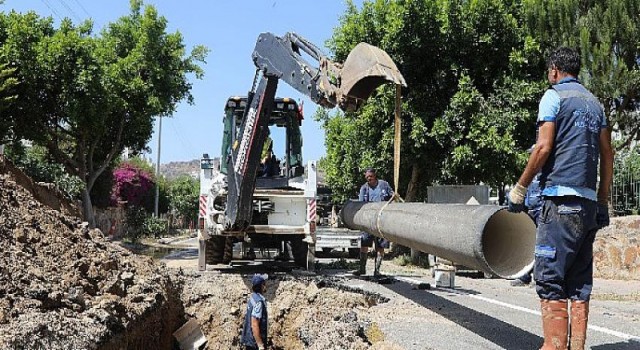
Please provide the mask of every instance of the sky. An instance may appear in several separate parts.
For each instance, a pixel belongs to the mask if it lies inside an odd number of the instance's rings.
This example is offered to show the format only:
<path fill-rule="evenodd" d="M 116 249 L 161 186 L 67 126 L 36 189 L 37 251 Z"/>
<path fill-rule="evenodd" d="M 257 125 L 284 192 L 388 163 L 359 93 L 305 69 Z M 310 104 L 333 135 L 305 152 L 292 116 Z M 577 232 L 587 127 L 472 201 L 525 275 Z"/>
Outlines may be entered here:
<path fill-rule="evenodd" d="M 313 1 L 309 0 L 145 0 L 144 5 L 153 5 L 168 22 L 168 33 L 179 31 L 182 35 L 188 52 L 196 45 L 203 45 L 211 50 L 203 67 L 205 74 L 201 81 L 190 75 L 195 104 L 181 103 L 171 118 L 162 118 L 160 163 L 198 159 L 205 153 L 215 157 L 220 154 L 222 133 L 221 129 L 224 105 L 229 96 L 246 95 L 251 86 L 255 70 L 251 57 L 258 35 L 262 32 L 270 32 L 281 36 L 290 31 L 298 33 L 331 55 L 325 44 L 339 24 L 339 18 L 346 8 L 346 2 L 342 0 Z M 130 13 L 129 0 L 5 0 L 0 10 L 5 11 L 15 10 L 19 12 L 34 11 L 44 17 L 52 16 L 58 25 L 61 18 L 69 17 L 75 24 L 91 17 L 94 23 L 94 33 L 98 33 L 106 24 Z M 303 102 L 305 119 L 302 126 L 304 144 L 303 160 L 318 160 L 325 155 L 324 130 L 312 118 L 317 107 L 313 102 L 283 82 L 280 82 L 277 93 L 279 97 L 290 97 Z M 145 156 L 153 162 L 157 162 L 158 136 L 158 123 L 156 122 L 153 136 L 148 145 L 152 153 Z M 363 0 L 355 0 L 355 4 L 360 7 Z"/>

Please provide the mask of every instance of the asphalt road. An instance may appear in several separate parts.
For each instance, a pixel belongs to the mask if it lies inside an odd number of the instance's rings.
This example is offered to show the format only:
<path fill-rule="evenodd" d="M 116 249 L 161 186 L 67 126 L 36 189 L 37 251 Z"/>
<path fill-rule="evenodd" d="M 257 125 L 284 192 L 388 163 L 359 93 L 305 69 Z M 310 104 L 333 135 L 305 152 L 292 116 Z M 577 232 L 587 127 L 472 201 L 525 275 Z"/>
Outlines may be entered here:
<path fill-rule="evenodd" d="M 455 288 L 433 288 L 426 290 L 416 288 L 421 283 L 434 283 L 430 270 L 425 269 L 400 267 L 386 260 L 382 271 L 392 277 L 391 283 L 381 284 L 366 278 L 357 278 L 342 270 L 324 270 L 323 273 L 345 276 L 345 284 L 381 294 L 391 300 L 387 303 L 378 305 L 371 309 L 371 316 L 379 325 L 386 339 L 395 343 L 408 350 L 417 349 L 459 350 L 468 349 L 538 349 L 542 343 L 542 330 L 538 298 L 533 287 L 512 287 L 506 280 L 455 276 Z M 640 281 L 626 281 L 596 280 L 591 304 L 587 348 L 597 350 L 640 350 Z M 172 254 L 164 259 L 169 267 L 196 268 L 197 249 L 191 248 Z M 195 240 L 174 243 L 195 246 Z M 369 272 L 373 269 L 371 258 L 369 259 Z M 319 259 L 323 263 L 328 263 L 332 259 Z"/>

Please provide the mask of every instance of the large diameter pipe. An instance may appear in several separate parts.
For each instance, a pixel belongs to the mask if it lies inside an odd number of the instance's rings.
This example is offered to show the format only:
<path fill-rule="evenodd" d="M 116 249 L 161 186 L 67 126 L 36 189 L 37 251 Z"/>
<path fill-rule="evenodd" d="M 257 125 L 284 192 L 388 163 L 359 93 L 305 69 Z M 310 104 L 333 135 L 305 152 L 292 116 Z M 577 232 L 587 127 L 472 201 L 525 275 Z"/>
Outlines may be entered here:
<path fill-rule="evenodd" d="M 525 213 L 511 214 L 505 208 L 493 205 L 440 204 L 415 203 L 384 203 L 347 202 L 340 214 L 345 225 L 351 229 L 364 231 L 402 245 L 435 255 L 461 265 L 505 278 L 515 278 L 529 271 L 533 265 L 536 229 L 533 220 Z"/>

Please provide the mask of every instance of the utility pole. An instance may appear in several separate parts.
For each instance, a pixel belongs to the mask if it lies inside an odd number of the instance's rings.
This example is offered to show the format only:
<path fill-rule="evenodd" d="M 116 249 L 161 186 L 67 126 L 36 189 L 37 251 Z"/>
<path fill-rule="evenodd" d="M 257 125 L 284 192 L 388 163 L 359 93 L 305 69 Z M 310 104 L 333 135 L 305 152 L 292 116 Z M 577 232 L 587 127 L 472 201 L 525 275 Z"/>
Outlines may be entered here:
<path fill-rule="evenodd" d="M 156 218 L 159 218 L 159 190 L 160 170 L 160 166 L 161 144 L 161 138 L 162 120 L 162 116 L 159 117 L 158 138 L 157 156 L 156 171 L 156 188 L 155 199 L 154 214 Z"/>

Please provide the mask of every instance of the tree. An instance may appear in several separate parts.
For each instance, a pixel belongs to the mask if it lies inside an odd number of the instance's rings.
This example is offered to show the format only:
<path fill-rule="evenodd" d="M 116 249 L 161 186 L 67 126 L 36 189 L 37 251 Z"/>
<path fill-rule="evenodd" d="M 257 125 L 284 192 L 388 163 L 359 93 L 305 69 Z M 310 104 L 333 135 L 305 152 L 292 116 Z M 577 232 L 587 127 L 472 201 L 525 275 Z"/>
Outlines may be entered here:
<path fill-rule="evenodd" d="M 183 175 L 172 181 L 169 186 L 169 198 L 171 210 L 181 217 L 185 220 L 189 221 L 197 219 L 199 204 L 199 182 L 191 176 Z"/>
<path fill-rule="evenodd" d="M 4 111 L 9 108 L 9 106 L 17 97 L 13 92 L 14 87 L 17 85 L 17 79 L 13 76 L 16 70 L 12 68 L 8 68 L 8 65 L 0 60 L 0 114 L 4 115 Z M 13 119 L 3 117 L 0 121 L 0 146 L 10 135 L 13 128 Z"/>
<path fill-rule="evenodd" d="M 640 139 L 640 46 L 637 41 L 640 36 L 640 18 L 637 13 L 640 8 L 640 0 L 581 1 L 577 0 L 546 1 L 540 0 L 523 0 L 522 13 L 524 28 L 528 36 L 539 42 L 546 57 L 551 50 L 558 46 L 563 45 L 581 49 L 582 69 L 580 78 L 602 103 L 611 126 L 622 136 L 622 141 L 615 146 L 619 151 Z"/>
<path fill-rule="evenodd" d="M 534 113 L 529 108 L 537 96 L 542 95 L 541 74 L 532 74 L 527 60 L 540 54 L 536 43 L 523 39 L 513 7 L 499 0 L 449 1 L 408 0 L 404 1 L 377 0 L 365 1 L 360 11 L 351 2 L 328 44 L 338 61 L 342 61 L 358 42 L 365 41 L 387 51 L 405 76 L 408 86 L 403 92 L 403 134 L 401 175 L 399 192 L 409 200 L 425 199 L 427 185 L 434 183 L 475 184 L 481 181 L 493 185 L 513 182 L 521 169 L 524 151 L 535 140 Z M 364 166 L 374 166 L 382 170 L 381 175 L 390 180 L 392 166 L 393 104 L 393 89 L 383 86 L 357 114 L 318 115 L 324 122 L 327 138 L 327 177 L 337 195 L 352 197 L 355 184 L 363 181 L 359 172 Z M 497 157 L 505 164 L 501 167 L 487 166 Z M 504 98 L 513 98 L 512 103 Z"/>
<path fill-rule="evenodd" d="M 195 47 L 189 56 L 185 56 L 185 48 L 180 33 L 166 34 L 166 19 L 160 16 L 153 6 L 146 6 L 142 13 L 142 0 L 132 0 L 130 14 L 109 25 L 97 36 L 92 36 L 90 20 L 76 27 L 67 19 L 63 20 L 59 29 L 53 28 L 51 19 L 40 19 L 33 13 L 22 15 L 12 12 L 2 18 L 9 25 L 3 26 L 2 49 L 17 68 L 17 75 L 22 87 L 18 92 L 19 98 L 7 112 L 24 123 L 16 128 L 17 137 L 26 138 L 46 147 L 57 162 L 64 165 L 66 170 L 82 179 L 85 185 L 82 192 L 84 218 L 93 225 L 94 221 L 90 193 L 99 175 L 112 164 L 116 157 L 126 147 L 135 151 L 144 149 L 151 136 L 155 118 L 170 115 L 182 99 L 193 103 L 187 74 L 195 73 L 196 78 L 202 78 L 202 70 L 196 63 L 204 61 L 207 50 L 200 46 Z"/>

